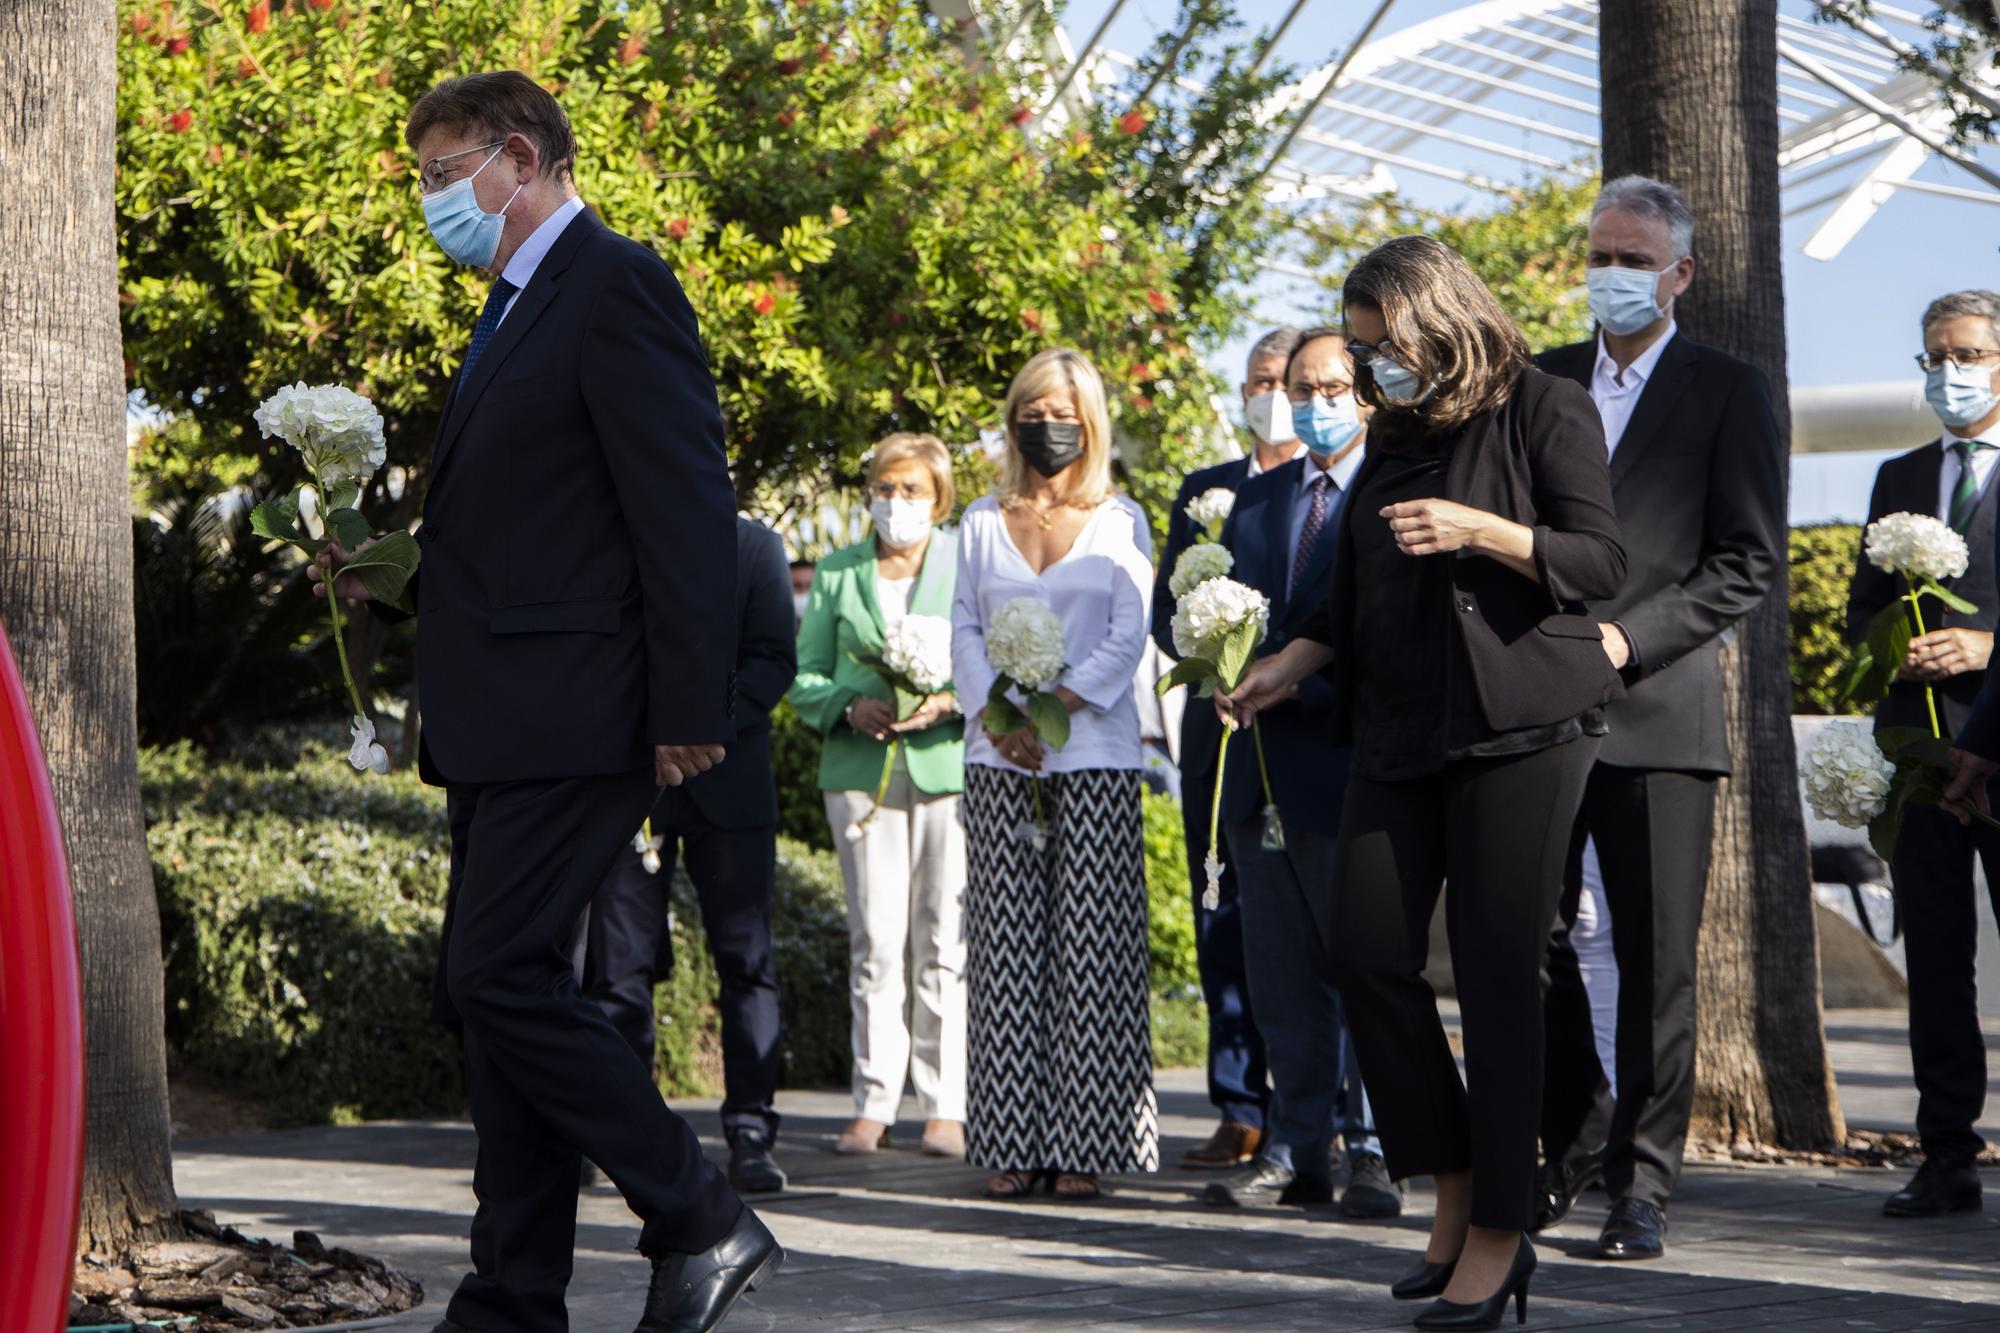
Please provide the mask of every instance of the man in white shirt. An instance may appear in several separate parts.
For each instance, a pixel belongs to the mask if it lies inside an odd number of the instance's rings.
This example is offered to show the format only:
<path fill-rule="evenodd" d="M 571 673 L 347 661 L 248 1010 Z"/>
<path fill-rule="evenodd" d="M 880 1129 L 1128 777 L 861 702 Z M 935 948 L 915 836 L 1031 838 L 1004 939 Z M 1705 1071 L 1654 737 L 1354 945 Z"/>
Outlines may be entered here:
<path fill-rule="evenodd" d="M 1901 511 L 1934 515 L 1965 537 L 1970 554 L 1967 571 L 1948 586 L 1977 611 L 1963 612 L 1930 598 L 1921 602 L 1926 633 L 1912 640 L 1899 678 L 1876 710 L 1876 727 L 1932 728 L 1932 708 L 1946 738 L 1964 734 L 1985 676 L 2000 615 L 2000 580 L 1996 580 L 1994 472 L 2000 460 L 2000 293 L 1970 289 L 1934 300 L 1922 317 L 1926 395 L 1943 426 L 1939 438 L 1881 465 L 1871 499 L 1868 521 Z M 1914 1178 L 1883 1204 L 1890 1217 L 1923 1217 L 1980 1208 L 1981 1180 L 1973 1163 L 1985 1144 L 1973 1128 L 1982 1113 L 1986 1088 L 1986 1058 L 1976 1005 L 1975 956 L 1978 933 L 1973 858 L 1984 863 L 1989 890 L 2000 895 L 2000 833 L 1979 823 L 1964 826 L 1940 809 L 1909 807 L 1890 866 L 1903 923 L 1910 994 L 1909 1037 L 1919 1100 L 1917 1124 L 1926 1159 Z M 1872 565 L 1863 555 L 1852 579 L 1846 629 L 1850 643 L 1864 643 L 1878 614 L 1905 615 L 1901 581 Z"/>

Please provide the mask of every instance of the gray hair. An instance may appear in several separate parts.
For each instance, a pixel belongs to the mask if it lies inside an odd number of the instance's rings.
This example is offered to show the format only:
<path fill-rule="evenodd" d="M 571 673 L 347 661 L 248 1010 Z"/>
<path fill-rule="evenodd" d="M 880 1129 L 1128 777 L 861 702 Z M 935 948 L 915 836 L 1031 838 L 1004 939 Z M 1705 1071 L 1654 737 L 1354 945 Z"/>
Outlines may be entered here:
<path fill-rule="evenodd" d="M 2000 339 L 2000 294 L 1982 289 L 1968 289 L 1947 294 L 1932 301 L 1925 310 L 1921 320 L 1920 336 L 1927 336 L 1930 328 L 1939 321 L 1962 316 L 1974 316 L 1986 319 L 1994 332 L 1996 339 Z"/>
<path fill-rule="evenodd" d="M 1672 186 L 1644 176 L 1628 175 L 1609 181 L 1600 189 L 1591 211 L 1592 222 L 1605 211 L 1614 210 L 1629 213 L 1639 218 L 1663 222 L 1667 225 L 1676 260 L 1692 254 L 1694 223 L 1694 215 L 1685 198 Z"/>
<path fill-rule="evenodd" d="M 1266 333 L 1252 346 L 1246 361 L 1246 369 L 1254 367 L 1262 360 L 1274 358 L 1284 361 L 1287 365 L 1304 339 L 1304 334 L 1295 326 L 1285 325 Z"/>

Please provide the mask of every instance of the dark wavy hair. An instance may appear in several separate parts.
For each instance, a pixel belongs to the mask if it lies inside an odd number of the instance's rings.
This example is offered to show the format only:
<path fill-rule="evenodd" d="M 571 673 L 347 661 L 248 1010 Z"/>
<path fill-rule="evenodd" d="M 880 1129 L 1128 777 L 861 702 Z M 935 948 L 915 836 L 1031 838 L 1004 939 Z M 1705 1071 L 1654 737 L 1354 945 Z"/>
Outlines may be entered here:
<path fill-rule="evenodd" d="M 1356 388 L 1366 401 L 1384 412 L 1377 424 L 1394 424 L 1394 434 L 1432 435 L 1446 432 L 1505 403 L 1532 354 L 1519 329 L 1465 261 L 1454 250 L 1427 236 L 1404 236 L 1388 240 L 1362 258 L 1348 274 L 1343 290 L 1344 309 L 1370 308 L 1382 314 L 1398 362 L 1439 387 L 1427 401 L 1416 407 L 1391 403 L 1382 394 L 1367 366 L 1357 367 Z"/>

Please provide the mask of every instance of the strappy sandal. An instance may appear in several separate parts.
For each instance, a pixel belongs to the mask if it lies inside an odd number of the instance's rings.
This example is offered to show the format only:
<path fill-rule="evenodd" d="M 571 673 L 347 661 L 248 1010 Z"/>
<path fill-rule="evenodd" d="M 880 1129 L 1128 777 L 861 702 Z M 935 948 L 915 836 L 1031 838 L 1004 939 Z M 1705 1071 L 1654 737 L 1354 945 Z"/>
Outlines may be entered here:
<path fill-rule="evenodd" d="M 1091 1174 L 1065 1172 L 1054 1175 L 1051 1191 L 1056 1198 L 1071 1201 L 1088 1201 L 1098 1199 L 1102 1193 L 1096 1176 Z"/>
<path fill-rule="evenodd" d="M 1032 1195 L 1045 1176 L 1045 1171 L 1001 1171 L 987 1180 L 985 1188 L 986 1197 L 995 1200 L 1020 1200 Z"/>

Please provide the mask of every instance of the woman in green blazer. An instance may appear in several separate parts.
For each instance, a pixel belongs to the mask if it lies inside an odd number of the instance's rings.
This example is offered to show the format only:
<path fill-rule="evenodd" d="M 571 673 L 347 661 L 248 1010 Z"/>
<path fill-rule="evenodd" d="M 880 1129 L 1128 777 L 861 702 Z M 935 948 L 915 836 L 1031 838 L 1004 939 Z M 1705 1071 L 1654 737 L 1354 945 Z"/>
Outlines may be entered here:
<path fill-rule="evenodd" d="M 789 697 L 800 715 L 824 736 L 819 778 L 842 867 L 850 926 L 854 1120 L 836 1141 L 836 1152 L 870 1152 L 886 1143 L 908 1077 L 925 1121 L 922 1148 L 938 1157 L 963 1155 L 966 1069 L 966 946 L 963 922 L 965 849 L 957 802 L 964 783 L 962 715 L 949 685 L 899 723 L 885 682 L 855 659 L 881 653 L 886 635 L 908 616 L 949 618 L 955 590 L 956 535 L 933 525 L 953 510 L 950 456 L 935 436 L 897 433 L 876 445 L 868 476 L 873 535 L 819 562 L 798 633 L 798 674 Z M 886 789 L 882 779 L 891 741 L 898 742 Z"/>

